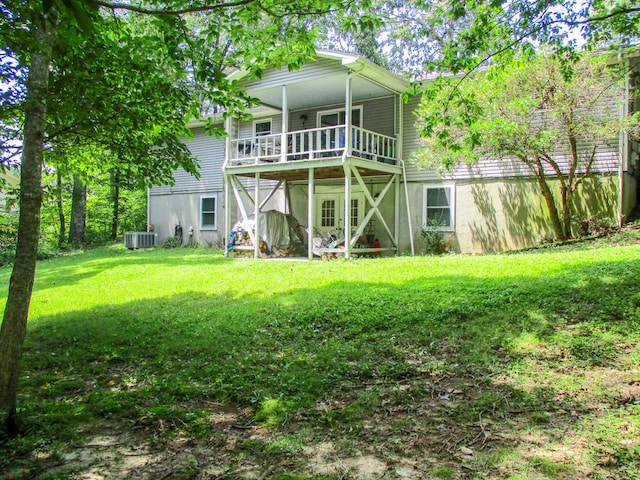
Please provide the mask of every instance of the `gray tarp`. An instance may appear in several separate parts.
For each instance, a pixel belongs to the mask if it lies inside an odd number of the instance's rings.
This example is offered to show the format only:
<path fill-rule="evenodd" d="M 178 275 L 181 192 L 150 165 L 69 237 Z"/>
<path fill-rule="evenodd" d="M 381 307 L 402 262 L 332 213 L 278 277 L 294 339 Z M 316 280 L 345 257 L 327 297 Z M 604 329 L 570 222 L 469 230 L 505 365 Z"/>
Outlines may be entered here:
<path fill-rule="evenodd" d="M 266 243 L 269 253 L 274 249 L 292 252 L 304 246 L 303 242 L 300 224 L 294 217 L 275 210 L 265 211 L 260 213 L 260 238 Z M 255 231 L 255 215 L 250 215 L 246 221 L 236 223 L 233 230 L 235 232 L 250 231 Z"/>

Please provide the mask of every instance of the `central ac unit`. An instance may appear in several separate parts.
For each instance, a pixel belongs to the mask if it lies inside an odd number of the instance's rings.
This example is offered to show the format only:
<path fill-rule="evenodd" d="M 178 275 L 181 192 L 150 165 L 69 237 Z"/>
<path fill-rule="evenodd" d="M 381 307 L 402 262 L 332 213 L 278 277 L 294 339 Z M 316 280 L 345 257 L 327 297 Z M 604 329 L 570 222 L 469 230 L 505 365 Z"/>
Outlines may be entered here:
<path fill-rule="evenodd" d="M 125 247 L 129 249 L 150 248 L 155 247 L 156 242 L 157 234 L 150 232 L 126 232 L 124 238 L 124 243 Z"/>

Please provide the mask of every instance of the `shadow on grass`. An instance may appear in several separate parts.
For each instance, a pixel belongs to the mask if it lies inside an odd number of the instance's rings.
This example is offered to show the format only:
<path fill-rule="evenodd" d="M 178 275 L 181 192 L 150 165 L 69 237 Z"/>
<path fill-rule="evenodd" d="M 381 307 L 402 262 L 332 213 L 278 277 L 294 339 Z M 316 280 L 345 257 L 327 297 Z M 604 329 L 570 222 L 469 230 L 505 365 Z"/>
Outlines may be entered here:
<path fill-rule="evenodd" d="M 185 266 L 199 265 L 206 263 L 212 266 L 230 262 L 221 251 L 208 249 L 190 249 L 187 255 L 184 249 L 166 249 L 138 250 L 131 251 L 123 248 L 110 247 L 109 256 L 105 256 L 105 249 L 90 250 L 63 258 L 56 258 L 54 268 L 45 261 L 45 268 L 38 269 L 36 281 L 36 290 L 39 285 L 58 286 L 68 286 L 96 276 L 113 268 L 138 266 L 142 265 L 150 269 L 159 267 L 178 268 Z M 7 268 L 4 272 L 8 281 L 11 272 Z M 77 255 L 82 256 L 82 263 L 78 262 Z"/>
<path fill-rule="evenodd" d="M 186 435 L 207 435 L 212 429 L 209 410 L 213 404 L 227 404 L 253 412 L 248 420 L 277 427 L 293 420 L 336 431 L 357 429 L 363 438 L 375 436 L 375 432 L 362 430 L 362 423 L 388 404 L 421 405 L 433 411 L 412 427 L 439 439 L 440 445 L 423 444 L 423 448 L 442 451 L 442 437 L 458 422 L 474 422 L 479 415 L 508 416 L 515 410 L 543 411 L 529 422 L 545 421 L 546 409 L 589 410 L 580 399 L 566 394 L 562 387 L 543 385 L 530 389 L 518 388 L 498 380 L 531 359 L 553 365 L 584 369 L 613 365 L 617 363 L 616 343 L 621 335 L 636 338 L 640 333 L 639 299 L 631 294 L 640 288 L 640 261 L 594 263 L 541 278 L 521 275 L 497 280 L 443 275 L 396 284 L 337 281 L 321 288 L 295 289 L 271 299 L 248 295 L 232 303 L 227 295 L 206 296 L 198 292 L 42 318 L 29 331 L 24 351 L 20 401 L 22 425 L 30 445 L 57 440 L 67 442 L 96 422 L 110 422 L 118 428 L 153 428 L 166 423 Z M 537 344 L 553 343 L 558 349 L 531 353 L 527 341 Z M 172 262 L 170 258 L 152 256 L 154 262 Z M 132 261 L 148 264 L 150 257 L 142 256 Z M 100 266 L 89 266 L 95 275 Z"/>

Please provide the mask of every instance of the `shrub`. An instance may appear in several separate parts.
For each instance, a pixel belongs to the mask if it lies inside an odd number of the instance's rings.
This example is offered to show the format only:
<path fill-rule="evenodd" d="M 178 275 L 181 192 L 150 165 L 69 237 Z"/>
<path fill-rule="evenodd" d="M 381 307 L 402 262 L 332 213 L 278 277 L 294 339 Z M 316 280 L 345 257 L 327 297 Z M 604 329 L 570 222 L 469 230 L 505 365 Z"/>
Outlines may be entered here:
<path fill-rule="evenodd" d="M 601 236 L 617 231 L 617 226 L 611 218 L 595 216 L 590 216 L 584 218 L 579 221 L 579 227 L 581 236 Z"/>
<path fill-rule="evenodd" d="M 423 242 L 425 254 L 428 255 L 441 255 L 447 252 L 448 249 L 442 232 L 439 227 L 444 226 L 432 220 L 428 220 L 427 223 L 423 224 L 420 230 L 420 235 Z"/>
<path fill-rule="evenodd" d="M 168 237 L 170 238 L 165 239 L 162 244 L 162 248 L 168 248 L 166 249 L 173 248 L 178 248 L 182 246 L 182 242 L 179 240 L 173 237 Z"/>

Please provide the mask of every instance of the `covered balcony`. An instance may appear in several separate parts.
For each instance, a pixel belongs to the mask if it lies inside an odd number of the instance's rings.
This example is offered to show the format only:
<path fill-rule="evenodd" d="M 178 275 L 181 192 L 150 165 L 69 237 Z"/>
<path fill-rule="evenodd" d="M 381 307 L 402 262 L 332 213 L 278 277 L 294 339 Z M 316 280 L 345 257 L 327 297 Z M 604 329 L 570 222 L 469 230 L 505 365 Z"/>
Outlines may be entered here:
<path fill-rule="evenodd" d="M 396 138 L 357 127 L 351 127 L 351 149 L 346 149 L 346 124 L 334 126 L 295 131 L 279 134 L 253 136 L 230 140 L 229 154 L 227 158 L 227 167 L 246 165 L 271 164 L 275 162 L 303 162 L 316 159 L 334 157 L 341 157 L 348 155 L 373 161 L 396 165 L 399 160 L 396 155 L 398 151 Z M 282 145 L 287 145 L 283 150 Z"/>
<path fill-rule="evenodd" d="M 337 230 L 342 232 L 342 246 L 335 253 L 341 253 L 348 258 L 357 245 L 360 254 L 364 250 L 359 243 L 367 226 L 376 223 L 383 245 L 369 248 L 369 253 L 397 251 L 401 195 L 404 167 L 402 159 L 402 132 L 403 104 L 400 94 L 408 87 L 405 82 L 377 66 L 355 55 L 322 53 L 317 62 L 304 67 L 298 72 L 276 71 L 267 73 L 262 79 L 245 80 L 247 91 L 260 101 L 260 107 L 252 119 L 227 119 L 226 129 L 228 133 L 223 171 L 225 178 L 225 204 L 230 206 L 232 195 L 244 221 L 250 217 L 258 219 L 266 204 L 279 190 L 283 190 L 285 202 L 283 213 L 291 213 L 291 208 L 307 218 L 300 218 L 310 236 L 328 220 L 320 215 L 323 207 L 318 188 L 328 185 L 340 190 L 336 211 Z M 259 245 L 261 226 L 256 221 L 255 230 L 249 233 L 256 258 L 260 256 Z M 296 189 L 305 188 L 304 200 L 300 197 L 291 200 L 288 192 L 292 184 Z M 308 259 L 321 252 L 308 240 Z M 395 192 L 387 196 L 387 219 L 381 212 L 381 204 L 388 192 Z M 230 209 L 225 209 L 227 230 L 231 224 Z M 371 191 L 372 181 L 377 184 L 375 196 Z"/>

